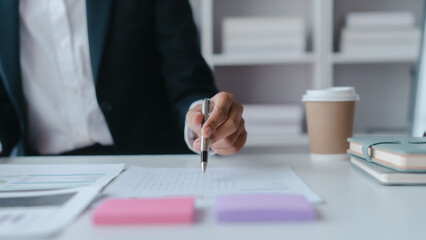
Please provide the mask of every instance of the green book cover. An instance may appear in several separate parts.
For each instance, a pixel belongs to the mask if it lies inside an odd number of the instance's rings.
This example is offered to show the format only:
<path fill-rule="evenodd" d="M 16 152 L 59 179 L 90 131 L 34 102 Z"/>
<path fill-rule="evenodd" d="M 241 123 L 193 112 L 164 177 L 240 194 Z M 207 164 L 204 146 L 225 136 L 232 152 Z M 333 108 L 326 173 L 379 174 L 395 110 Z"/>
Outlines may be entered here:
<path fill-rule="evenodd" d="M 404 154 L 426 154 L 426 137 L 353 137 L 348 139 L 348 141 L 360 143 L 364 147 L 365 146 L 369 147 L 374 146 L 375 148 L 395 153 Z"/>

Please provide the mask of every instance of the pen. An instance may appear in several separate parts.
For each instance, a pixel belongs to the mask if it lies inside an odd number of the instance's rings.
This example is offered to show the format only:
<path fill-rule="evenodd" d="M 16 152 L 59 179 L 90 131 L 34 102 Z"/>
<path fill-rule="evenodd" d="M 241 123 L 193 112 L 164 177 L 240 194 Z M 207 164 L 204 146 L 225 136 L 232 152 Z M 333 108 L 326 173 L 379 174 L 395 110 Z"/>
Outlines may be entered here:
<path fill-rule="evenodd" d="M 200 148 L 201 156 L 201 169 L 204 173 L 206 171 L 208 160 L 209 140 L 208 138 L 204 138 L 203 134 L 202 136 L 201 134 L 201 150 Z M 210 99 L 206 98 L 203 100 L 202 107 L 202 113 L 204 117 L 201 127 L 202 128 L 204 123 L 206 122 L 210 114 L 210 106 L 211 104 Z"/>

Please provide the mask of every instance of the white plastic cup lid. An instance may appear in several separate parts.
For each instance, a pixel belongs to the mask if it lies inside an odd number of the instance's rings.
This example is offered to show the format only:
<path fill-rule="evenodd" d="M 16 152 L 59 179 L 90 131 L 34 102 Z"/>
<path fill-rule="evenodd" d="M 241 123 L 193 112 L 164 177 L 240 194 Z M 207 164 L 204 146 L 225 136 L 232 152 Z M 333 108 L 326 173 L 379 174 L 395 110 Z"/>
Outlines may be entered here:
<path fill-rule="evenodd" d="M 320 90 L 307 90 L 306 94 L 302 96 L 302 101 L 305 102 L 317 101 L 320 102 L 330 102 L 351 101 L 359 101 L 359 95 L 354 91 L 356 90 L 352 87 L 333 87 L 329 88 Z"/>

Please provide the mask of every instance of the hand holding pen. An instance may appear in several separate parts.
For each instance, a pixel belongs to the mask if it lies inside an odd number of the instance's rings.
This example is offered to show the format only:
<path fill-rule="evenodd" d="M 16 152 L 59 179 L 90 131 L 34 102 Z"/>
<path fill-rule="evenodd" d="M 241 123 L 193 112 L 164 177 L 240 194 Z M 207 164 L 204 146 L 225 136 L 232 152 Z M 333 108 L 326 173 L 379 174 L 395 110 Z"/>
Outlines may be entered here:
<path fill-rule="evenodd" d="M 223 155 L 229 155 L 237 153 L 244 145 L 246 141 L 247 134 L 242 116 L 243 108 L 240 104 L 236 103 L 232 94 L 224 92 L 220 92 L 210 99 L 211 105 L 211 112 L 209 117 L 201 128 L 201 124 L 203 123 L 204 117 L 201 104 L 189 110 L 186 116 L 186 121 L 189 127 L 195 134 L 196 138 L 193 144 L 193 148 L 198 152 L 201 148 L 201 134 L 205 138 L 209 138 L 209 146 L 216 154 Z"/>

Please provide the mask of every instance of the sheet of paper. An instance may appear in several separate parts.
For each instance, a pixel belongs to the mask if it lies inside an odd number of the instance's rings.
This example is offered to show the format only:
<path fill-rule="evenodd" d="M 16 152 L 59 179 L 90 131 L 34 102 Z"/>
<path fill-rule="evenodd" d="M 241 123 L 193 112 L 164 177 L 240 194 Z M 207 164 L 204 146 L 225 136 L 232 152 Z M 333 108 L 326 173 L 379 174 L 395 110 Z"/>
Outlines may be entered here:
<path fill-rule="evenodd" d="M 51 189 L 60 189 L 85 186 L 94 185 L 104 186 L 119 174 L 124 169 L 124 164 L 58 164 L 54 165 L 46 164 L 29 165 L 8 164 L 4 165 L 0 165 L 0 191 L 44 190 Z"/>
<path fill-rule="evenodd" d="M 24 238 L 33 239 L 39 237 L 51 236 L 70 224 L 91 202 L 94 199 L 102 186 L 91 186 L 89 187 L 57 190 L 41 191 L 17 192 L 4 192 L 0 193 L 0 239 Z"/>
<path fill-rule="evenodd" d="M 170 196 L 195 196 L 199 198 L 208 198 L 215 197 L 219 195 L 230 194 L 257 193 L 275 193 L 298 194 L 304 195 L 309 201 L 315 203 L 321 201 L 320 197 L 307 187 L 305 183 L 296 175 L 292 169 L 288 167 L 272 168 L 265 169 L 259 168 L 209 168 L 206 173 L 202 173 L 200 169 L 188 168 L 184 169 L 180 168 L 153 168 L 129 167 L 112 185 L 108 186 L 104 193 L 114 196 L 121 197 L 147 197 Z"/>

